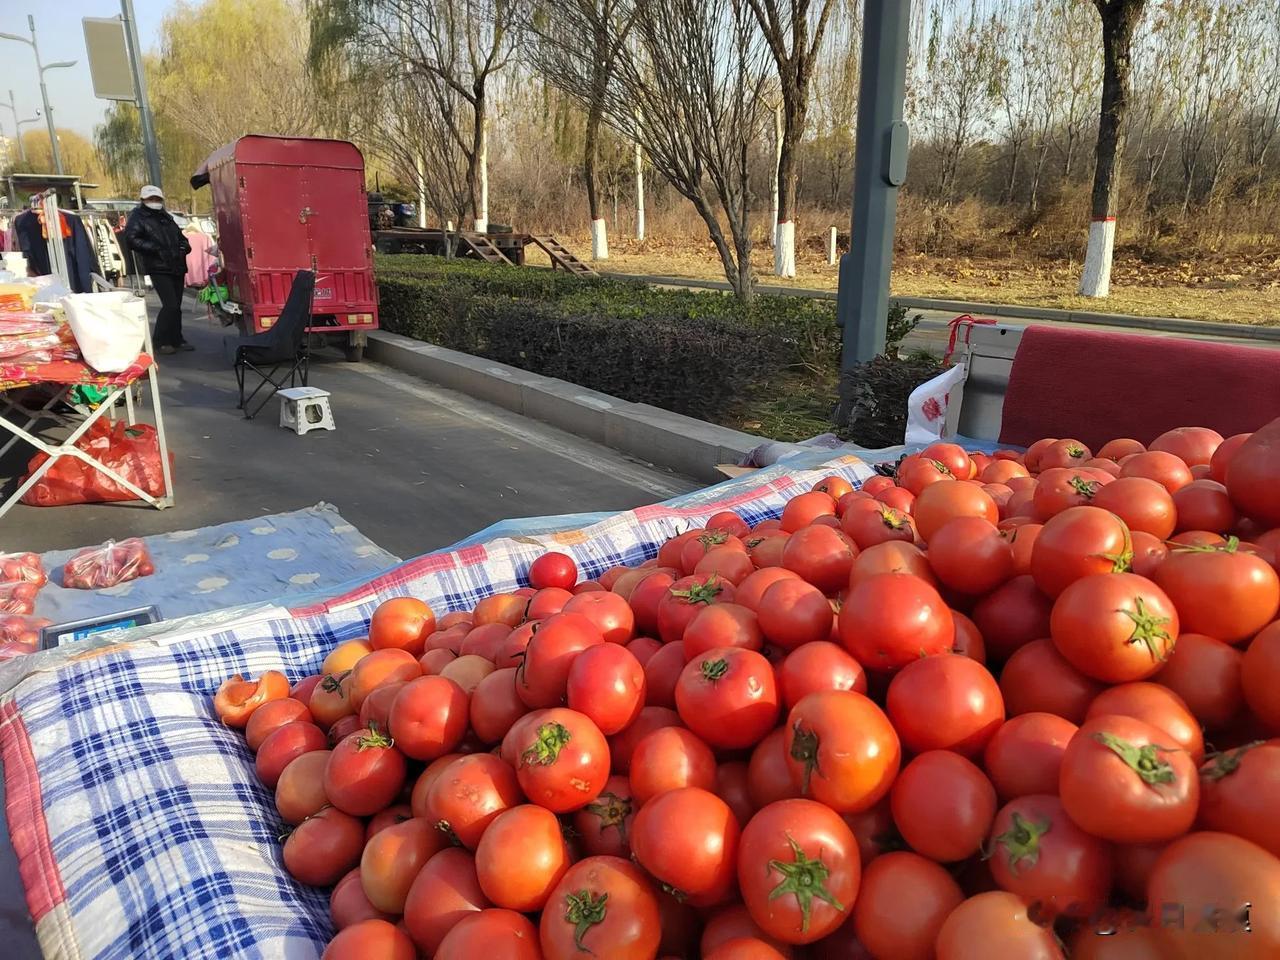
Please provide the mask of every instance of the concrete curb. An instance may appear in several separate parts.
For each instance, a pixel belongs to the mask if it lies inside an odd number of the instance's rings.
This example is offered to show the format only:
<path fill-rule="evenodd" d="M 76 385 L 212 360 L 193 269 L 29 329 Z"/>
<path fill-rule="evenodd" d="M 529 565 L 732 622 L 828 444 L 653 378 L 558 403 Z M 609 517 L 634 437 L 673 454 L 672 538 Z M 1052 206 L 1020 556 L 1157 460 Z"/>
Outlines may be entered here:
<path fill-rule="evenodd" d="M 1257 326 L 1180 318 L 1114 314 L 1101 312 L 1032 307 L 971 301 L 910 297 L 890 297 L 890 303 L 910 309 L 950 311 L 1024 320 L 1055 321 L 1204 336 L 1213 336 L 1280 343 L 1280 326 Z M 601 275 L 611 278 L 646 282 L 654 285 L 723 291 L 731 290 L 728 282 L 690 278 L 628 274 L 608 272 Z M 757 284 L 757 293 L 833 301 L 838 297 L 834 291 Z"/>
<path fill-rule="evenodd" d="M 717 481 L 725 479 L 716 469 L 717 463 L 739 463 L 751 449 L 768 441 L 764 438 L 712 424 L 644 404 L 634 403 L 563 381 L 385 331 L 370 332 L 366 353 L 368 359 L 604 445 L 637 458 L 700 480 Z"/>

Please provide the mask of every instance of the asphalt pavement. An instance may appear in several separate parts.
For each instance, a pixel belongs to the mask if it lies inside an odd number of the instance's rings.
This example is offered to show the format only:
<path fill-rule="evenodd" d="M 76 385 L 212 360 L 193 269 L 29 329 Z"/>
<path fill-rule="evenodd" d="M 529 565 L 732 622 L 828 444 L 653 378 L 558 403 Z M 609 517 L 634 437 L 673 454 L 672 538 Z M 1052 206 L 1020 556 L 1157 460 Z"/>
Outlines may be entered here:
<path fill-rule="evenodd" d="M 184 311 L 184 332 L 198 350 L 159 358 L 163 412 L 175 466 L 176 506 L 161 511 L 139 504 L 82 505 L 47 508 L 17 506 L 0 520 L 0 547 L 41 552 L 93 544 L 109 539 L 168 532 L 298 509 L 324 500 L 337 505 L 344 518 L 389 552 L 408 558 L 443 547 L 503 518 L 629 508 L 658 501 L 701 486 L 697 482 L 628 458 L 607 448 L 369 362 L 347 364 L 335 348 L 313 352 L 310 384 L 330 391 L 336 431 L 312 431 L 300 437 L 278 425 L 278 399 L 270 401 L 256 419 L 247 422 L 237 408 L 237 384 L 221 343 L 228 332 L 188 297 Z M 12 492 L 32 451 L 15 447 L 0 463 L 0 484 Z"/>

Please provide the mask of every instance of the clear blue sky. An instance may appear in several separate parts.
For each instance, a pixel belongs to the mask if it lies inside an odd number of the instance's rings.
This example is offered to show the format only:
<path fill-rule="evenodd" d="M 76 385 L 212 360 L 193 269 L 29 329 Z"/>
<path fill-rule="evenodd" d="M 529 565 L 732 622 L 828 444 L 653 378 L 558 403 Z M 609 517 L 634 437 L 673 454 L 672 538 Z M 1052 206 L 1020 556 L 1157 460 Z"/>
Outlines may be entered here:
<path fill-rule="evenodd" d="M 120 0 L 0 0 L 0 32 L 29 36 L 27 13 L 34 15 L 41 56 L 44 63 L 62 60 L 79 60 L 75 67 L 46 71 L 46 82 L 57 125 L 91 137 L 94 125 L 100 122 L 108 103 L 94 97 L 87 63 L 81 17 L 115 17 L 121 13 Z M 0 100 L 7 106 L 0 110 L 0 128 L 6 136 L 13 136 L 13 118 L 7 107 L 10 89 L 14 92 L 20 119 L 33 117 L 41 102 L 34 58 L 28 45 L 0 39 Z M 138 21 L 140 41 L 144 50 L 154 47 L 157 41 L 161 21 L 166 11 L 175 5 L 173 0 L 134 0 L 134 11 Z M 24 125 L 24 132 L 34 128 Z"/>

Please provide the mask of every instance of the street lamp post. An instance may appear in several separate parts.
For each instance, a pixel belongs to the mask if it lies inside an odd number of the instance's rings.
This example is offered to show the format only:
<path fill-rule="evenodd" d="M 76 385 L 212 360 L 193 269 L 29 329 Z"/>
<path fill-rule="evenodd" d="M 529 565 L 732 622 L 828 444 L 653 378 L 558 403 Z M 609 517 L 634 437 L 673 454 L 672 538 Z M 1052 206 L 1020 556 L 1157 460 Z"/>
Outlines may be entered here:
<path fill-rule="evenodd" d="M 7 106 L 13 114 L 14 124 L 20 162 L 25 165 L 26 161 L 25 147 L 22 140 L 21 127 L 24 124 L 37 122 L 39 117 L 23 119 L 19 119 L 14 93 L 11 89 L 9 90 L 10 98 L 8 105 L 0 104 L 0 106 Z"/>
<path fill-rule="evenodd" d="M 59 145 L 57 139 L 52 108 L 49 103 L 44 74 L 47 70 L 72 67 L 78 61 L 60 61 L 48 64 L 42 64 L 39 53 L 33 16 L 28 14 L 28 22 L 31 35 L 30 39 L 13 34 L 0 33 L 0 39 L 13 40 L 28 44 L 33 50 L 39 75 L 41 95 L 49 133 L 52 155 L 56 173 L 60 175 L 64 173 Z"/>

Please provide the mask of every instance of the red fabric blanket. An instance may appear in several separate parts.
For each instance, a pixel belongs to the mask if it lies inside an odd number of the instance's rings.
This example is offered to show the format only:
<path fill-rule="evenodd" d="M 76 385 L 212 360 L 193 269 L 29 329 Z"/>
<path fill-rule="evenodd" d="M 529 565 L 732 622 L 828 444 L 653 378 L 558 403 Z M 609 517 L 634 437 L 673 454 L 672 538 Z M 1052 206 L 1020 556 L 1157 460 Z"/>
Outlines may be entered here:
<path fill-rule="evenodd" d="M 1025 330 L 1016 353 L 1004 401 L 1000 442 L 1025 446 L 1042 437 L 1075 438 L 1095 449 L 1109 439 L 1128 436 L 1147 444 L 1162 432 L 1177 426 L 1207 426 L 1227 436 L 1252 431 L 1280 415 L 1280 352 L 1274 348 L 1241 346 L 1168 337 L 1130 335 L 1033 324 Z"/>

